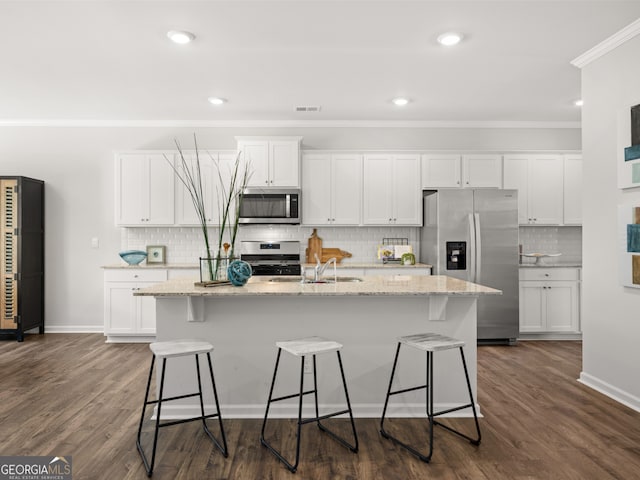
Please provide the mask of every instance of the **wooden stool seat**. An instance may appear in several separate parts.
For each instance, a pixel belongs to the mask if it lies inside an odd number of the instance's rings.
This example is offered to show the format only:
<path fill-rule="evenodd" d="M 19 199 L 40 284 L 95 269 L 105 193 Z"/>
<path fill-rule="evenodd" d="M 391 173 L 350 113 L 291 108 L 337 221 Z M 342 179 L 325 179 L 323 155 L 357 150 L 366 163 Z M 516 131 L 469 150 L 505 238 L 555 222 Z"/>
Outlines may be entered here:
<path fill-rule="evenodd" d="M 433 333 L 423 333 L 399 337 L 398 341 L 403 344 L 423 351 L 439 351 L 463 347 L 466 342 L 450 337 Z"/>
<path fill-rule="evenodd" d="M 295 356 L 315 355 L 318 354 L 327 353 L 340 350 L 342 348 L 342 344 L 317 336 L 313 336 L 295 340 L 283 341 L 276 342 L 277 347 Z"/>
<path fill-rule="evenodd" d="M 149 344 L 151 350 L 156 357 L 163 358 L 191 355 L 206 353 L 213 351 L 213 346 L 211 343 L 197 340 L 181 339 L 181 340 L 157 342 Z"/>

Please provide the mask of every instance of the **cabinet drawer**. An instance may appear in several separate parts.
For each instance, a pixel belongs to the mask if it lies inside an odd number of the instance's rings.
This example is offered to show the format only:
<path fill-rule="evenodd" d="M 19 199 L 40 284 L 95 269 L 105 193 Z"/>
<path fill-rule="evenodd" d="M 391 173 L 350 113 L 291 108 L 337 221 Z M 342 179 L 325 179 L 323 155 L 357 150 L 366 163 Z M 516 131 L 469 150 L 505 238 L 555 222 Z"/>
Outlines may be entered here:
<path fill-rule="evenodd" d="M 104 280 L 112 282 L 159 282 L 167 280 L 167 269 L 140 269 L 142 268 L 130 269 L 126 269 L 121 269 L 105 270 L 104 275 Z"/>
<path fill-rule="evenodd" d="M 579 281 L 580 277 L 578 268 L 542 268 L 533 267 L 529 268 L 519 268 L 519 279 L 523 281 Z"/>

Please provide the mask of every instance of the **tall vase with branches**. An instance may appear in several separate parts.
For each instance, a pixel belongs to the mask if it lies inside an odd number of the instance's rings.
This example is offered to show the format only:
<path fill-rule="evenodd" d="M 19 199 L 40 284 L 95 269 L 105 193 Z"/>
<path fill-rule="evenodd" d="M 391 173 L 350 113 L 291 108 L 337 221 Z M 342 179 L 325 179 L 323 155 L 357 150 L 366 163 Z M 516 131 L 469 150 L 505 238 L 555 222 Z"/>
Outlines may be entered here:
<path fill-rule="evenodd" d="M 174 140 L 178 153 L 178 158 L 175 164 L 165 157 L 173 169 L 177 177 L 184 186 L 192 201 L 202 232 L 205 245 L 205 263 L 210 280 L 220 280 L 220 266 L 234 256 L 239 223 L 239 213 L 243 198 L 243 192 L 249 180 L 249 168 L 248 164 L 242 165 L 240 151 L 231 169 L 229 178 L 226 179 L 221 165 L 209 155 L 209 159 L 214 163 L 217 171 L 218 183 L 217 190 L 220 223 L 218 233 L 218 242 L 214 255 L 210 240 L 207 219 L 207 212 L 208 206 L 206 202 L 204 180 L 201 165 L 201 157 L 196 138 L 194 134 L 195 158 L 190 161 L 184 152 L 178 140 Z M 228 234 L 229 242 L 225 242 L 225 234 Z"/>

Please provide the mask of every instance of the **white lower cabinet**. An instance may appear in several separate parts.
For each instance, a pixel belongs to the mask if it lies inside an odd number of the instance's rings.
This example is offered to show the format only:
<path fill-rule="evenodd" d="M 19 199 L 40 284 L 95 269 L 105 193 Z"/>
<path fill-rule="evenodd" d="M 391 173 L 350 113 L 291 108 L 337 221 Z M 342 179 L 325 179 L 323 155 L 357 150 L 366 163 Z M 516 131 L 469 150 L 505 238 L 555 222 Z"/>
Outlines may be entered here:
<path fill-rule="evenodd" d="M 104 333 L 108 342 L 142 342 L 154 340 L 156 332 L 156 320 L 155 297 L 135 297 L 132 292 L 167 280 L 167 270 L 161 269 L 123 268 L 104 271 Z"/>
<path fill-rule="evenodd" d="M 579 296 L 580 272 L 578 268 L 533 268 L 520 268 L 519 298 L 520 308 L 520 333 L 580 333 L 580 328 Z"/>

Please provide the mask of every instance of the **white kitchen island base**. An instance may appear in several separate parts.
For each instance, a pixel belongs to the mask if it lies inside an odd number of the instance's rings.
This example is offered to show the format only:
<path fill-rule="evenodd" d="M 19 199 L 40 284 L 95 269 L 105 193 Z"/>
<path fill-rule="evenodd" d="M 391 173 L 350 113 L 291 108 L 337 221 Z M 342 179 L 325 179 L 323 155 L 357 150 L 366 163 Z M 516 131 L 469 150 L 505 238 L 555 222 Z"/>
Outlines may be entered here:
<path fill-rule="evenodd" d="M 318 335 L 343 343 L 342 356 L 353 410 L 356 417 L 380 417 L 382 410 L 398 337 L 415 333 L 434 332 L 464 340 L 473 394 L 476 399 L 477 354 L 476 343 L 476 307 L 478 295 L 501 293 L 492 289 L 459 281 L 477 288 L 461 292 L 388 293 L 348 293 L 363 288 L 366 281 L 343 294 L 343 285 L 290 286 L 302 290 L 297 294 L 285 294 L 279 284 L 272 294 L 241 292 L 245 287 L 219 287 L 201 290 L 202 295 L 180 291 L 164 284 L 141 291 L 143 295 L 156 295 L 157 341 L 181 338 L 203 339 L 214 344 L 213 359 L 223 418 L 263 418 L 277 352 L 275 341 Z M 468 394 L 458 350 L 439 352 L 435 355 L 435 405 L 437 410 L 468 403 Z M 321 355 L 317 357 L 320 413 L 342 407 L 344 400 L 336 355 Z M 403 349 L 393 389 L 407 388 L 424 384 L 426 377 L 426 354 L 412 349 Z M 191 359 L 177 359 L 167 365 L 165 397 L 198 389 Z M 283 353 L 274 395 L 297 393 L 299 385 L 300 359 Z M 403 417 L 425 416 L 424 390 L 393 397 L 388 409 L 388 416 Z M 163 406 L 163 418 L 178 418 L 198 415 L 199 407 L 194 399 L 185 399 Z M 272 406 L 274 417 L 296 418 L 298 405 L 294 399 Z M 305 396 L 305 409 L 312 417 L 313 396 Z M 313 376 L 309 372 L 305 377 L 305 391 L 312 388 Z M 471 416 L 471 410 L 456 411 L 454 416 Z M 213 398 L 205 398 L 207 404 L 213 405 Z M 210 392 L 210 386 L 204 384 L 205 392 Z"/>

